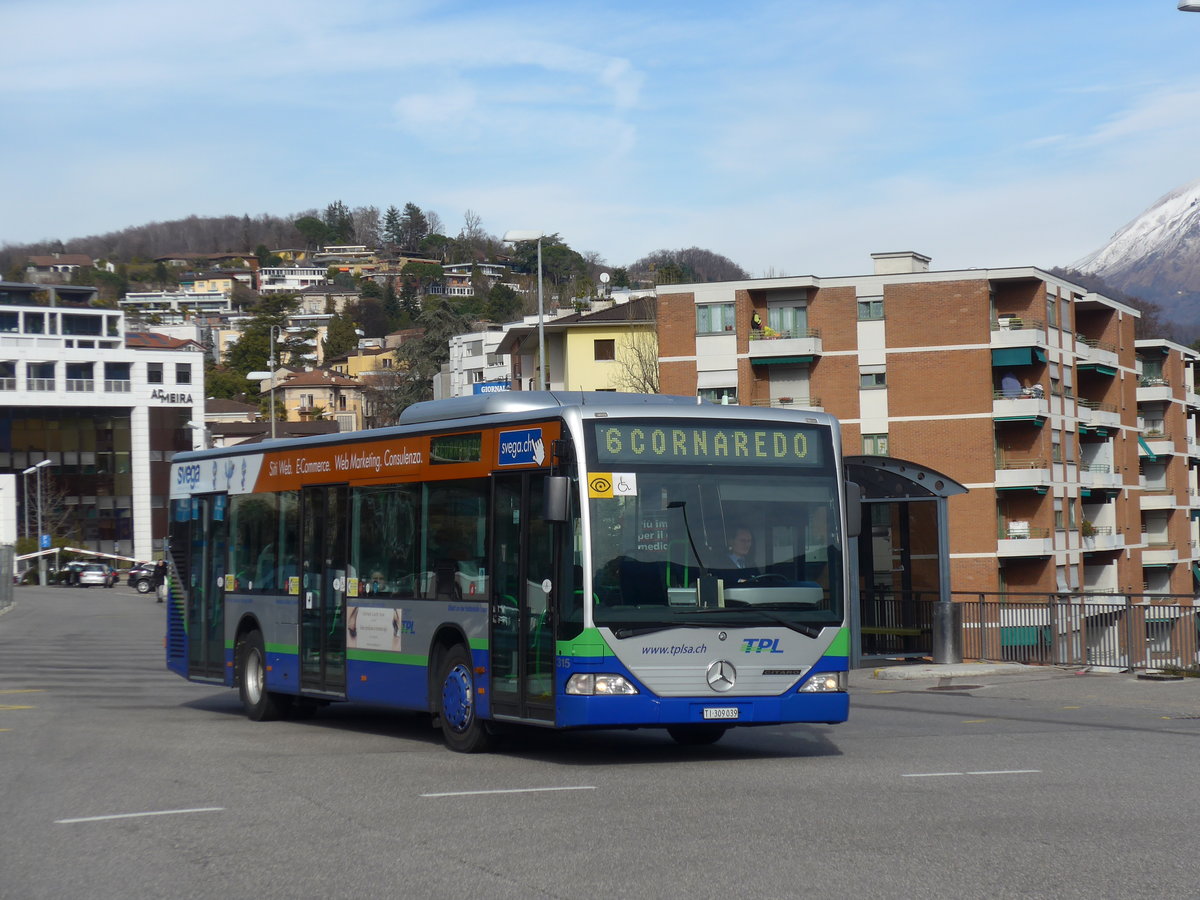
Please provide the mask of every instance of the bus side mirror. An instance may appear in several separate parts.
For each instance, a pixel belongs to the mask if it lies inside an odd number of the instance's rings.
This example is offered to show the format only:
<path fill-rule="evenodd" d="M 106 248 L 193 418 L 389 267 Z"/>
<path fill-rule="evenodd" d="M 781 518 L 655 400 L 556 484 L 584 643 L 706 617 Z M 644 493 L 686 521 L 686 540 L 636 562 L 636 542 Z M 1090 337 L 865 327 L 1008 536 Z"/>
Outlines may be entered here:
<path fill-rule="evenodd" d="M 852 482 L 845 482 L 846 504 L 847 538 L 856 538 L 860 535 L 862 520 L 862 492 L 859 484 Z"/>
<path fill-rule="evenodd" d="M 544 486 L 544 520 L 548 522 L 565 522 L 569 521 L 570 503 L 570 478 L 566 476 L 546 476 Z"/>

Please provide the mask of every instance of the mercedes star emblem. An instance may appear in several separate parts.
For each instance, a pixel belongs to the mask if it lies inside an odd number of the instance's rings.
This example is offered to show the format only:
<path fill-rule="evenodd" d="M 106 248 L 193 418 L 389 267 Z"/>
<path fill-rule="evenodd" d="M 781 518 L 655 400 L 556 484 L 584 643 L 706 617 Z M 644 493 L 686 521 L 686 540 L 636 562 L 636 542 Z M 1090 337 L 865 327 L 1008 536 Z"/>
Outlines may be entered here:
<path fill-rule="evenodd" d="M 736 670 L 733 664 L 726 660 L 718 660 L 709 666 L 706 673 L 706 678 L 709 686 L 716 692 L 726 692 L 733 688 L 736 680 Z"/>

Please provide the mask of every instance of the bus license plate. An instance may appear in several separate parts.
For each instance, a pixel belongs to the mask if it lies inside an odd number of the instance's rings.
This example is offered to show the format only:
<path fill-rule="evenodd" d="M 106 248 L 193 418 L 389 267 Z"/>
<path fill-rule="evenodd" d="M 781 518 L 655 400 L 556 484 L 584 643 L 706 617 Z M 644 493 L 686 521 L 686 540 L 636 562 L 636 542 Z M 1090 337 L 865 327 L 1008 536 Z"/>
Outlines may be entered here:
<path fill-rule="evenodd" d="M 739 716 L 739 711 L 737 707 L 716 707 L 712 708 L 704 708 L 702 711 L 702 718 L 706 720 L 721 719 L 737 719 Z"/>

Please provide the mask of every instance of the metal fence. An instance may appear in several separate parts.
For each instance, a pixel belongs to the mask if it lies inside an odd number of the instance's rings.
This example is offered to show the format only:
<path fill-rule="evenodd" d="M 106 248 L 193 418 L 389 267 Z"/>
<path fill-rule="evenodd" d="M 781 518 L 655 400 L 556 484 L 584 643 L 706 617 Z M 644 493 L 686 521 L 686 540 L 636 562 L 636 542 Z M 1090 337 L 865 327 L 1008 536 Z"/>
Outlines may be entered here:
<path fill-rule="evenodd" d="M 13 603 L 14 580 L 15 574 L 14 549 L 13 545 L 0 545 L 0 611 L 9 606 Z"/>
<path fill-rule="evenodd" d="M 1193 605 L 1193 597 L 1166 597 L 1159 595 L 1057 594 L 1043 599 L 1004 600 L 979 594 L 963 602 L 963 654 L 973 658 L 1040 664 L 1136 669 L 1187 668 L 1200 664 L 1200 609 Z"/>
<path fill-rule="evenodd" d="M 961 646 L 963 658 L 1032 664 L 1133 669 L 1189 668 L 1200 665 L 1200 609 L 1191 595 L 1099 594 L 1006 595 L 954 592 L 954 599 L 961 613 Z M 937 599 L 933 594 L 905 594 L 885 592 L 863 600 L 861 615 L 863 657 L 913 657 L 930 655 L 933 647 L 932 623 Z"/>

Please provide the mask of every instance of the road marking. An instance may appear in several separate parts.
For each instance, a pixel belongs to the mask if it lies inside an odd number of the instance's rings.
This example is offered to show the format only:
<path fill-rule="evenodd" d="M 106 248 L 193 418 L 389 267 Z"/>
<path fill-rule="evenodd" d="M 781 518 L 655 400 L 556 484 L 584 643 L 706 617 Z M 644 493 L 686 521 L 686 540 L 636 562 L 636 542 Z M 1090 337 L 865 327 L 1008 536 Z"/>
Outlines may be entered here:
<path fill-rule="evenodd" d="M 962 724 L 980 724 L 985 723 L 989 720 L 964 720 Z"/>
<path fill-rule="evenodd" d="M 93 822 L 153 816 L 175 815 L 205 812 L 224 811 L 224 807 L 209 807 L 205 808 L 197 808 L 157 811 L 145 811 L 141 812 L 55 820 L 54 824 L 69 824 Z"/>
<path fill-rule="evenodd" d="M 1040 774 L 1041 770 L 1025 769 L 1027 770 L 985 770 L 957 772 L 913 773 L 904 773 L 900 777 L 911 778 L 928 778 L 939 777 L 1007 775 L 1014 774 Z"/>
<path fill-rule="evenodd" d="M 510 794 L 540 792 L 595 790 L 595 786 L 566 786 L 562 787 L 549 787 L 514 789 L 481 790 L 471 791 L 447 792 L 421 794 L 420 797 L 433 798 L 498 794 Z"/>
<path fill-rule="evenodd" d="M 24 710 L 35 709 L 37 708 L 35 706 L 27 705 L 0 705 L 0 711 Z"/>
<path fill-rule="evenodd" d="M 1081 709 L 1083 707 L 1077 706 L 1065 706 L 1061 708 L 1065 710 Z"/>
<path fill-rule="evenodd" d="M 0 694 L 12 694 L 27 693 L 44 692 L 45 689 L 0 689 Z"/>

